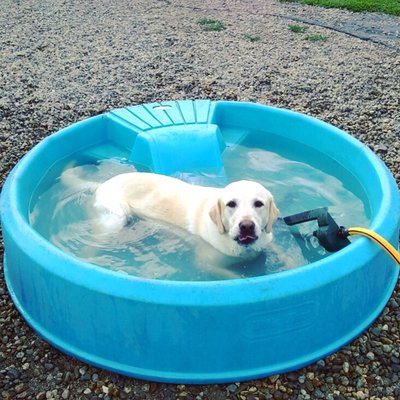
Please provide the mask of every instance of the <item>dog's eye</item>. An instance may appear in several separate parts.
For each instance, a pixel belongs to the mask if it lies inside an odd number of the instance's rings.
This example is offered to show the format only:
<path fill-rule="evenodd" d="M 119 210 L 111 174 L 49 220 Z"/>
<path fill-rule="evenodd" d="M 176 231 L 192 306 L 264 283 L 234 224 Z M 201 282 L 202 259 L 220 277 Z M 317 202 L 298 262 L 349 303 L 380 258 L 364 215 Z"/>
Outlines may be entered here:
<path fill-rule="evenodd" d="M 254 207 L 259 208 L 264 206 L 264 204 L 260 201 L 258 200 L 254 202 Z"/>
<path fill-rule="evenodd" d="M 237 204 L 236 202 L 232 200 L 233 201 L 230 201 L 225 205 L 230 208 L 234 208 L 238 205 Z"/>

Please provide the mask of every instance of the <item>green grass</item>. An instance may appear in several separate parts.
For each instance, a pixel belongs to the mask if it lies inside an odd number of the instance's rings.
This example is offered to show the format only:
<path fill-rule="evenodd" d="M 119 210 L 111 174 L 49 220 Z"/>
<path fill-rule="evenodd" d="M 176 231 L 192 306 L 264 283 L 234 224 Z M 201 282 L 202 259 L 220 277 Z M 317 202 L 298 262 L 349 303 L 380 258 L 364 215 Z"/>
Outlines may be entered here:
<path fill-rule="evenodd" d="M 311 42 L 326 41 L 328 38 L 328 36 L 318 33 L 308 33 L 304 38 L 309 41 Z M 308 27 L 301 25 L 294 24 L 290 24 L 289 23 L 288 28 L 291 32 L 304 34 L 308 31 Z"/>
<path fill-rule="evenodd" d="M 345 8 L 354 11 L 383 12 L 389 14 L 400 16 L 400 0 L 279 0 L 282 2 L 296 2 L 304 4 L 335 8 Z"/>
<path fill-rule="evenodd" d="M 317 34 L 311 34 L 306 36 L 305 39 L 311 42 L 325 41 L 329 38 L 326 36 L 321 34 L 315 33 Z"/>
<path fill-rule="evenodd" d="M 218 32 L 226 29 L 225 25 L 221 22 L 221 21 L 208 18 L 200 18 L 202 19 L 198 20 L 198 24 L 202 27 L 203 30 L 208 31 L 218 31 Z"/>
<path fill-rule="evenodd" d="M 260 41 L 261 39 L 262 38 L 258 35 L 250 34 L 244 34 L 243 37 L 247 40 L 253 43 L 256 42 Z"/>
<path fill-rule="evenodd" d="M 305 33 L 308 28 L 308 27 L 300 25 L 294 24 L 289 24 L 288 27 L 289 30 L 295 33 Z"/>

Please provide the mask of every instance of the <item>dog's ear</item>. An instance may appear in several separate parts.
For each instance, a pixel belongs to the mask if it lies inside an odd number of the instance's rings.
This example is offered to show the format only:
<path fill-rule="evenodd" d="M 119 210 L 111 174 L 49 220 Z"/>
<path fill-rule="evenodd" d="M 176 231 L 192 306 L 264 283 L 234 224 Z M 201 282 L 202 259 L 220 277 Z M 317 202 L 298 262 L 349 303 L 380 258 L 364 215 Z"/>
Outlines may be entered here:
<path fill-rule="evenodd" d="M 221 234 L 225 233 L 226 230 L 222 220 L 222 211 L 223 205 L 221 200 L 218 200 L 216 204 L 212 206 L 209 212 L 209 215 L 211 219 L 216 225 L 218 229 L 218 232 Z"/>
<path fill-rule="evenodd" d="M 272 226 L 278 217 L 279 213 L 279 210 L 276 205 L 273 199 L 274 198 L 271 198 L 269 206 L 269 212 L 268 221 L 266 227 L 266 231 L 267 233 L 271 233 L 272 231 Z"/>

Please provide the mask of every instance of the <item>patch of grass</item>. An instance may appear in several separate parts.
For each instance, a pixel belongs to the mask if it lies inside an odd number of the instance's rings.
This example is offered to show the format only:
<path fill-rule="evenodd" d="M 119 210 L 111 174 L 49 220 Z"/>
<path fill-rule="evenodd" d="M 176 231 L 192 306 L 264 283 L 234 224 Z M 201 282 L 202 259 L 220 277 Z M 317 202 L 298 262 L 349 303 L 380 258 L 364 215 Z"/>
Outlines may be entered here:
<path fill-rule="evenodd" d="M 257 42 L 261 40 L 261 37 L 258 35 L 248 34 L 244 34 L 243 37 L 249 41 L 253 43 L 256 42 Z"/>
<path fill-rule="evenodd" d="M 221 21 L 208 18 L 205 17 L 198 20 L 198 24 L 202 27 L 203 30 L 208 31 L 216 31 L 218 32 L 226 29 L 225 25 Z"/>
<path fill-rule="evenodd" d="M 310 34 L 305 37 L 305 39 L 311 42 L 325 41 L 329 38 L 327 36 L 322 34 L 316 33 L 314 34 Z"/>
<path fill-rule="evenodd" d="M 305 39 L 311 42 L 325 41 L 329 38 L 327 36 L 319 33 L 311 33 L 307 35 L 306 34 Z M 290 24 L 289 26 L 288 24 L 288 29 L 293 32 L 298 33 L 304 34 L 308 31 L 308 27 L 306 26 L 294 24 Z"/>
<path fill-rule="evenodd" d="M 308 27 L 300 25 L 294 24 L 290 24 L 289 26 L 288 24 L 288 29 L 293 32 L 296 33 L 305 33 L 307 31 Z"/>
<path fill-rule="evenodd" d="M 383 12 L 384 13 L 400 16 L 400 4 L 399 0 L 304 0 L 305 4 L 313 5 L 317 5 L 326 7 L 330 7 L 345 8 L 354 11 Z"/>
<path fill-rule="evenodd" d="M 360 11 L 375 12 L 382 12 L 388 14 L 400 16 L 400 0 L 280 0 L 281 2 L 288 3 L 293 3 L 295 2 L 309 5 L 313 5 L 325 7 L 336 8 L 343 8 L 358 12 Z"/>

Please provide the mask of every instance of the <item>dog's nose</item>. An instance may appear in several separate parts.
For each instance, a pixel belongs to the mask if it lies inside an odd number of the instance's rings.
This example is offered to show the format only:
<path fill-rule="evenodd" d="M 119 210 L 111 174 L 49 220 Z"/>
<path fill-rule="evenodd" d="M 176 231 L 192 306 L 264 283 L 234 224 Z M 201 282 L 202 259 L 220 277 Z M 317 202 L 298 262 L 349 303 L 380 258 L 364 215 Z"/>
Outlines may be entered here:
<path fill-rule="evenodd" d="M 239 225 L 240 231 L 242 235 L 253 235 L 255 231 L 255 225 L 253 221 L 249 220 L 244 220 L 239 223 Z"/>

